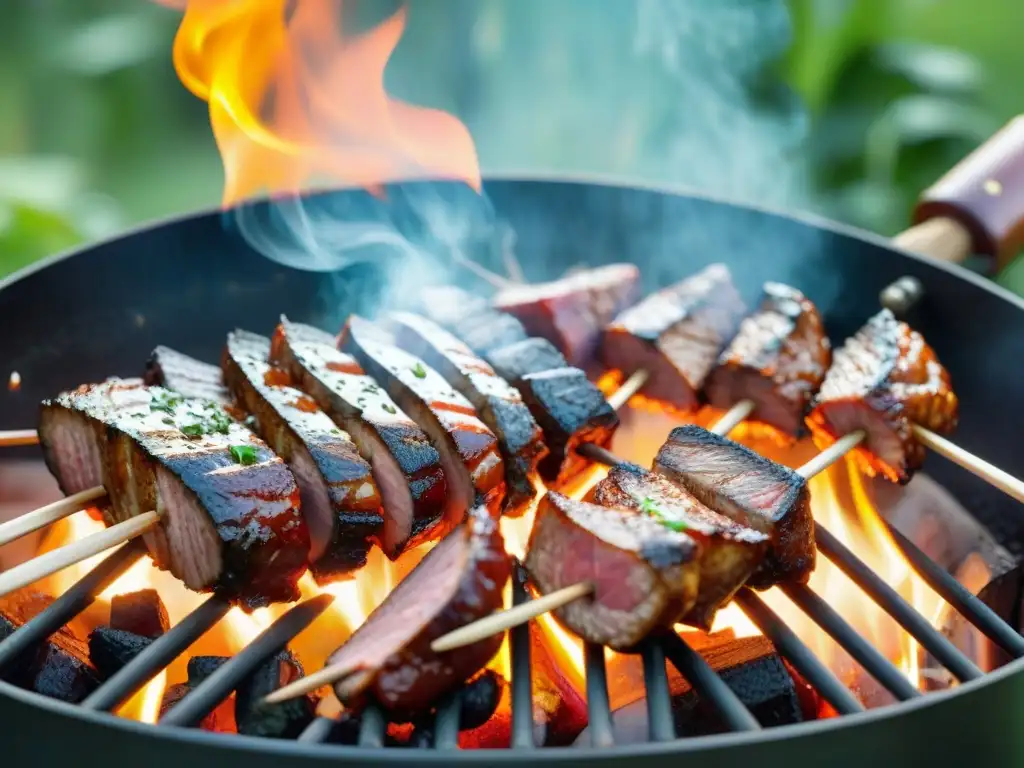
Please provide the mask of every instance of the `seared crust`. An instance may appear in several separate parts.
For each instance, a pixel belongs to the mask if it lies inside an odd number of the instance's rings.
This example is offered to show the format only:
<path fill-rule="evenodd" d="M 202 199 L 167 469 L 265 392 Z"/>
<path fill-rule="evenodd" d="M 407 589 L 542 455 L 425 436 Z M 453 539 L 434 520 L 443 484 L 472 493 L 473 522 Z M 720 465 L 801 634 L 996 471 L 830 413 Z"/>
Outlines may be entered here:
<path fill-rule="evenodd" d="M 952 388 L 949 375 L 923 337 L 885 309 L 876 315 L 835 353 L 833 364 L 826 377 L 807 421 L 817 446 L 823 449 L 839 438 L 857 429 L 867 431 L 866 441 L 854 453 L 863 470 L 871 475 L 881 474 L 893 482 L 907 483 L 924 462 L 926 448 L 914 437 L 913 424 L 947 435 L 955 429 L 958 418 L 958 399 Z"/>
<path fill-rule="evenodd" d="M 164 346 L 157 346 L 146 363 L 144 375 L 144 384 L 151 386 L 160 386 L 175 392 L 186 398 L 195 398 L 213 400 L 226 406 L 231 405 L 231 397 L 223 383 L 221 369 Z"/>

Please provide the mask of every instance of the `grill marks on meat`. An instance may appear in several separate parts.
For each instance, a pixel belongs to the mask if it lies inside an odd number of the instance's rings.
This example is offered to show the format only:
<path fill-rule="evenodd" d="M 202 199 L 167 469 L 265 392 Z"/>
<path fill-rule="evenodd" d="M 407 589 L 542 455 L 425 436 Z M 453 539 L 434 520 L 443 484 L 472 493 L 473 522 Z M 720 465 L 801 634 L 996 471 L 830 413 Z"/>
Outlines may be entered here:
<path fill-rule="evenodd" d="M 654 469 L 695 496 L 700 502 L 733 520 L 770 536 L 771 544 L 763 563 L 748 581 L 749 586 L 761 589 L 783 582 L 806 583 L 814 569 L 816 554 L 809 491 L 805 480 L 793 470 L 770 460 L 735 442 L 694 425 L 675 428 L 656 456 Z"/>
<path fill-rule="evenodd" d="M 504 468 L 496 437 L 477 416 L 470 402 L 450 386 L 443 377 L 416 357 L 394 345 L 384 331 L 363 318 L 351 316 L 340 336 L 340 347 L 353 356 L 366 371 L 383 386 L 399 405 L 428 434 L 439 453 L 447 484 L 447 502 L 444 515 L 446 529 L 450 529 L 461 522 L 467 509 L 479 501 L 497 512 L 504 495 Z"/>
<path fill-rule="evenodd" d="M 528 334 L 550 340 L 573 366 L 583 366 L 590 361 L 598 346 L 602 331 L 621 311 L 635 302 L 639 296 L 639 269 L 633 264 L 619 263 L 580 271 L 549 283 L 517 285 L 502 289 L 495 297 L 493 303 L 496 309 L 508 312 L 520 320 Z"/>
<path fill-rule="evenodd" d="M 601 505 L 670 521 L 671 525 L 681 528 L 700 548 L 698 560 L 699 582 L 697 596 L 692 608 L 678 620 L 706 630 L 710 628 L 717 610 L 729 601 L 762 561 L 768 544 L 768 536 L 708 508 L 687 492 L 663 476 L 630 464 L 621 464 L 611 469 L 606 478 L 590 491 L 587 500 Z"/>
<path fill-rule="evenodd" d="M 269 365 L 270 339 L 244 331 L 235 331 L 228 336 L 223 362 L 225 380 L 242 407 L 255 417 L 256 429 L 269 445 L 291 468 L 301 493 L 301 509 L 310 532 L 310 571 L 320 584 L 348 576 L 364 565 L 373 542 L 381 536 L 383 525 L 380 494 L 368 463 L 360 456 L 354 443 L 309 396 L 292 386 L 288 373 Z"/>
<path fill-rule="evenodd" d="M 290 322 L 283 317 L 272 341 L 271 362 L 289 371 L 295 384 L 312 397 L 335 422 L 351 436 L 363 458 L 370 463 L 383 503 L 384 523 L 381 549 L 393 560 L 407 547 L 412 547 L 442 533 L 438 529 L 446 499 L 446 482 L 438 453 L 425 434 L 362 369 L 354 358 L 337 350 L 331 335 L 312 327 Z"/>
<path fill-rule="evenodd" d="M 480 505 L 470 510 L 465 521 L 438 543 L 403 581 L 396 587 L 351 638 L 329 658 L 328 664 L 342 663 L 355 673 L 335 684 L 335 693 L 346 706 L 359 706 L 368 692 L 395 717 L 410 716 L 428 709 L 441 696 L 460 685 L 484 666 L 497 652 L 504 636 L 500 633 L 472 645 L 440 654 L 430 650 L 430 644 L 441 635 L 481 618 L 502 607 L 502 595 L 511 567 L 496 520 Z"/>
<path fill-rule="evenodd" d="M 431 368 L 439 372 L 447 382 L 471 402 L 480 418 L 497 436 L 504 464 L 506 490 L 504 513 L 511 516 L 519 516 L 533 503 L 536 493 L 533 477 L 537 463 L 548 451 L 543 439 L 543 434 L 517 390 L 501 377 L 483 360 L 475 355 L 469 347 L 439 325 L 424 317 L 407 313 L 394 313 L 390 318 L 398 345 L 420 358 Z"/>
<path fill-rule="evenodd" d="M 538 507 L 524 564 L 534 584 L 545 594 L 582 582 L 593 583 L 594 592 L 555 611 L 558 618 L 574 632 L 589 641 L 604 644 L 616 650 L 629 650 L 656 628 L 670 625 L 694 606 L 699 583 L 700 547 L 688 534 L 670 530 L 650 516 L 637 514 L 634 510 L 602 506 L 574 500 L 553 491 L 545 495 Z"/>
<path fill-rule="evenodd" d="M 608 368 L 630 374 L 642 368 L 651 374 L 640 394 L 674 410 L 688 414 L 699 406 L 699 393 L 725 345 L 733 336 L 745 313 L 743 301 L 733 284 L 728 270 L 723 264 L 713 264 L 691 277 L 653 293 L 637 304 L 621 313 L 605 331 L 601 348 L 602 361 Z"/>
<path fill-rule="evenodd" d="M 882 310 L 835 352 L 833 365 L 826 376 L 807 422 L 818 446 L 823 448 L 852 431 L 863 428 L 867 434 L 865 442 L 854 453 L 863 469 L 873 476 L 881 474 L 893 482 L 907 483 L 925 459 L 925 449 L 914 436 L 913 424 L 941 433 L 949 433 L 955 428 L 958 417 L 958 400 L 952 388 L 949 375 L 923 337 L 895 318 L 889 310 Z"/>
<path fill-rule="evenodd" d="M 251 608 L 299 598 L 296 582 L 305 569 L 309 547 L 309 532 L 299 510 L 299 492 L 290 470 L 255 435 L 227 417 L 217 402 L 185 399 L 168 390 L 115 379 L 99 384 L 82 386 L 44 403 L 40 431 L 52 469 L 61 477 L 84 456 L 78 449 L 86 431 L 92 431 L 92 460 L 99 459 L 99 473 L 94 465 L 87 472 L 92 477 L 100 475 L 112 502 L 106 513 L 108 523 L 122 521 L 154 509 L 163 514 L 162 524 L 144 536 L 154 561 L 197 591 L 215 590 Z M 231 446 L 243 446 L 253 454 L 253 464 L 240 465 L 232 455 Z M 65 454 L 71 424 L 73 448 Z"/>
<path fill-rule="evenodd" d="M 173 391 L 184 397 L 212 400 L 226 406 L 231 406 L 231 397 L 223 382 L 221 369 L 164 346 L 157 346 L 146 363 L 143 383 L 150 386 L 159 386 Z"/>
<path fill-rule="evenodd" d="M 751 417 L 796 438 L 802 433 L 806 413 L 831 364 L 831 348 L 819 311 L 800 291 L 779 283 L 767 283 L 764 287 L 762 301 L 757 311 L 742 322 L 738 333 L 721 356 L 706 385 L 705 391 L 711 404 L 725 411 L 746 398 L 756 404 Z"/>

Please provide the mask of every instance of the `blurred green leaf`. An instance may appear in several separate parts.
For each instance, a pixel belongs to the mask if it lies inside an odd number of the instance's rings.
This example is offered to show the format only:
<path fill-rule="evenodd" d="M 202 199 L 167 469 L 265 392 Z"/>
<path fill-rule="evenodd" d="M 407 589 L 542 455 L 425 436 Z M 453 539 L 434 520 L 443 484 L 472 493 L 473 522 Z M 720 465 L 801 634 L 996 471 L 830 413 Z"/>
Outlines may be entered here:
<path fill-rule="evenodd" d="M 69 220 L 59 214 L 26 204 L 0 201 L 0 274 L 5 275 L 46 256 L 53 254 L 77 244 L 82 240 L 80 233 Z"/>

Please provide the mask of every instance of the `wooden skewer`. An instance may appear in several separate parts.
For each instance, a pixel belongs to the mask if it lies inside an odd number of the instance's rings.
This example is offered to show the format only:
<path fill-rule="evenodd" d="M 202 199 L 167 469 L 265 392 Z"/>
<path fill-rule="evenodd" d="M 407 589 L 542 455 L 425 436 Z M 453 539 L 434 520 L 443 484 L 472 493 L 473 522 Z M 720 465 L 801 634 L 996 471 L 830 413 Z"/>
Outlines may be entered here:
<path fill-rule="evenodd" d="M 0 597 L 79 562 L 132 539 L 156 526 L 160 522 L 161 514 L 155 511 L 150 511 L 35 558 L 0 574 Z"/>
<path fill-rule="evenodd" d="M 33 445 L 38 444 L 38 434 L 36 430 L 10 430 L 6 431 L 0 431 L 0 447 L 11 447 Z"/>
<path fill-rule="evenodd" d="M 722 436 L 726 436 L 753 412 L 756 404 L 752 400 L 744 399 L 735 404 L 709 431 Z"/>
<path fill-rule="evenodd" d="M 993 465 L 974 455 L 943 437 L 921 426 L 914 425 L 913 430 L 915 435 L 925 446 L 974 474 L 1018 501 L 1024 503 L 1024 482 Z"/>
<path fill-rule="evenodd" d="M 69 516 L 89 505 L 90 503 L 106 496 L 106 490 L 102 485 L 80 492 L 18 517 L 0 525 L 0 547 L 25 535 Z"/>
<path fill-rule="evenodd" d="M 644 386 L 650 375 L 649 371 L 641 369 L 632 374 L 616 391 L 607 397 L 607 401 L 614 410 L 618 411 Z"/>
<path fill-rule="evenodd" d="M 332 685 L 347 678 L 352 686 L 356 688 L 361 687 L 366 677 L 374 675 L 372 671 L 353 668 L 347 664 L 339 664 L 326 667 L 312 674 L 308 675 L 278 689 L 264 698 L 262 703 L 269 704 L 279 703 L 308 694 L 323 686 Z"/>

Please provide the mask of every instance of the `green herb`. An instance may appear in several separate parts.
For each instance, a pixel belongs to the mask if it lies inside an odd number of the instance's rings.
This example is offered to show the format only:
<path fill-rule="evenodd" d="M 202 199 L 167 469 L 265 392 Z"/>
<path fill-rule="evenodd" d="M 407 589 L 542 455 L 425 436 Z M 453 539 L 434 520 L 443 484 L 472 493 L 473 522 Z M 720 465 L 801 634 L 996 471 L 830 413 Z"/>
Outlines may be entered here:
<path fill-rule="evenodd" d="M 173 414 L 176 408 L 183 402 L 183 398 L 170 391 L 164 390 L 157 390 L 153 396 L 150 405 L 151 411 L 161 411 L 169 414 Z"/>
<path fill-rule="evenodd" d="M 191 437 L 201 437 L 204 433 L 203 425 L 199 423 L 192 423 L 184 425 L 180 428 L 182 433 Z"/>
<path fill-rule="evenodd" d="M 688 530 L 689 526 L 681 520 L 669 518 L 654 499 L 648 496 L 643 498 L 640 503 L 640 508 L 641 512 L 650 516 L 655 519 L 658 523 L 672 531 L 681 532 Z"/>
<path fill-rule="evenodd" d="M 175 424 L 174 419 L 168 416 L 169 417 L 165 417 L 161 420 L 163 424 L 172 426 Z"/>
<path fill-rule="evenodd" d="M 418 361 L 412 369 L 413 374 L 418 378 L 422 379 L 426 377 L 426 370 L 423 365 Z"/>
<path fill-rule="evenodd" d="M 389 413 L 393 414 L 397 413 L 396 409 L 388 403 L 383 403 L 382 408 Z"/>
<path fill-rule="evenodd" d="M 229 450 L 231 455 L 236 462 L 243 465 L 251 465 L 257 463 L 257 455 L 255 447 L 248 445 L 230 445 Z"/>
<path fill-rule="evenodd" d="M 219 409 L 207 414 L 189 411 L 187 415 L 194 421 L 183 425 L 180 428 L 183 433 L 191 437 L 199 437 L 206 434 L 229 434 L 232 420 L 224 411 Z"/>

